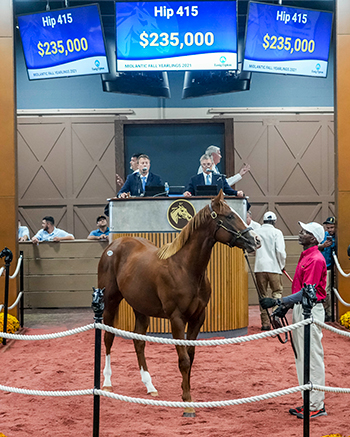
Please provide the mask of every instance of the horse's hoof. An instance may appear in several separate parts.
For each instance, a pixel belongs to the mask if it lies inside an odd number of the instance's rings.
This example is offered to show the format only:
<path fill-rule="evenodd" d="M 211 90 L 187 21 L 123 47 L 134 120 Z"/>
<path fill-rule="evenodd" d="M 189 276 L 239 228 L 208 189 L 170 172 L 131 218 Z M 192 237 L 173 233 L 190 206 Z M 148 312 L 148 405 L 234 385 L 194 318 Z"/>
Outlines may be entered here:
<path fill-rule="evenodd" d="M 186 408 L 183 414 L 183 417 L 196 417 L 195 411 L 194 408 Z"/>
<path fill-rule="evenodd" d="M 159 396 L 157 391 L 148 393 L 150 395 L 154 397 L 158 397 Z"/>
<path fill-rule="evenodd" d="M 113 390 L 111 386 L 104 386 L 103 385 L 102 390 L 108 392 L 113 392 Z"/>
<path fill-rule="evenodd" d="M 184 412 L 183 415 L 183 417 L 196 417 L 196 416 L 195 412 L 190 413 L 188 412 Z"/>

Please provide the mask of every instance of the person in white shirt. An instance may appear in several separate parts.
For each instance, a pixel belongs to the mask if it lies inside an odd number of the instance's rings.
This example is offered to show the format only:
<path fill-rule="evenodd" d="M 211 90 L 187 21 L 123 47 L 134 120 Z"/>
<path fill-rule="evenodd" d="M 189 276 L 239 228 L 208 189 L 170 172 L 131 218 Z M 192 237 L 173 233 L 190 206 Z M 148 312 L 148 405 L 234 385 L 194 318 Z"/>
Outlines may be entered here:
<path fill-rule="evenodd" d="M 275 299 L 280 299 L 283 293 L 282 276 L 282 271 L 285 267 L 286 257 L 285 244 L 283 235 L 280 230 L 275 228 L 277 218 L 274 212 L 269 211 L 264 214 L 263 221 L 263 225 L 254 231 L 259 235 L 261 242 L 261 247 L 256 251 L 254 271 L 261 298 L 268 297 L 268 286 L 270 286 L 271 292 L 271 297 Z M 260 314 L 262 326 L 261 330 L 270 330 L 270 321 L 266 311 L 260 307 Z"/>
<path fill-rule="evenodd" d="M 218 170 L 217 166 L 220 162 L 222 157 L 220 148 L 218 146 L 212 145 L 206 149 L 205 154 L 206 155 L 208 155 L 212 157 L 214 163 L 213 170 L 215 174 L 220 174 L 219 170 Z M 248 164 L 244 164 L 237 174 L 226 179 L 228 183 L 231 187 L 235 184 L 240 181 L 247 172 L 250 171 L 250 165 Z M 200 164 L 197 174 L 199 174 L 203 172 L 202 166 Z"/>
<path fill-rule="evenodd" d="M 24 226 L 22 226 L 20 220 L 18 220 L 18 241 L 21 242 L 28 241 L 30 238 L 29 230 L 28 227 Z"/>
<path fill-rule="evenodd" d="M 33 244 L 37 244 L 43 241 L 48 241 L 59 242 L 65 240 L 74 240 L 74 236 L 65 231 L 55 227 L 54 224 L 54 218 L 50 216 L 45 216 L 42 220 L 42 229 L 38 231 L 36 235 L 32 239 Z"/>

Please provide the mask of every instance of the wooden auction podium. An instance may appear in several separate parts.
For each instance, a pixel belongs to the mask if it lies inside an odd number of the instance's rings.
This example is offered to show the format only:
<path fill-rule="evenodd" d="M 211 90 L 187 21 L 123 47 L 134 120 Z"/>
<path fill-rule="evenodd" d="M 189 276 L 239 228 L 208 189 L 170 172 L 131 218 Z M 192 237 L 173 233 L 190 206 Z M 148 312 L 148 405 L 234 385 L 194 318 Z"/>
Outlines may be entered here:
<path fill-rule="evenodd" d="M 211 197 L 193 197 L 189 198 L 179 197 L 139 197 L 135 198 L 123 199 L 114 198 L 109 200 L 110 228 L 110 241 L 125 236 L 134 236 L 146 238 L 159 247 L 174 240 L 175 238 L 191 217 L 210 202 Z M 200 332 L 221 336 L 227 331 L 240 329 L 239 334 L 246 334 L 248 324 L 248 275 L 242 250 L 217 243 L 214 247 L 208 267 L 208 275 L 212 288 L 212 295 L 206 311 L 206 319 Z M 124 300 L 120 306 L 118 328 L 130 331 L 134 330 L 134 315 L 130 306 Z M 151 318 L 149 332 L 154 333 L 171 333 L 169 320 Z M 242 218 L 246 218 L 247 200 L 232 197 L 224 199 Z"/>

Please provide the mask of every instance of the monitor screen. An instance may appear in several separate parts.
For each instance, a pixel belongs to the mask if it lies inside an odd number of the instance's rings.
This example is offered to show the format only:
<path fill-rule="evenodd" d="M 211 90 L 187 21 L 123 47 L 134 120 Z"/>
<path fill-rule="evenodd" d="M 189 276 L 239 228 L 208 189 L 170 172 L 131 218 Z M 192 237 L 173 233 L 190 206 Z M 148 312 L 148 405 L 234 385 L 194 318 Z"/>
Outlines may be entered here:
<path fill-rule="evenodd" d="M 105 49 L 103 33 L 98 5 L 94 4 L 87 6 L 69 8 L 17 16 L 27 69 L 30 80 L 106 73 L 109 71 Z"/>
<path fill-rule="evenodd" d="M 333 14 L 329 12 L 255 2 L 250 2 L 247 19 L 245 49 L 243 69 L 247 71 L 320 77 L 327 77 L 327 72 L 332 26 Z"/>
<path fill-rule="evenodd" d="M 117 71 L 167 71 L 176 70 L 180 71 L 199 70 L 237 70 L 237 6 L 236 1 L 219 1 L 135 2 L 116 2 L 116 27 Z"/>

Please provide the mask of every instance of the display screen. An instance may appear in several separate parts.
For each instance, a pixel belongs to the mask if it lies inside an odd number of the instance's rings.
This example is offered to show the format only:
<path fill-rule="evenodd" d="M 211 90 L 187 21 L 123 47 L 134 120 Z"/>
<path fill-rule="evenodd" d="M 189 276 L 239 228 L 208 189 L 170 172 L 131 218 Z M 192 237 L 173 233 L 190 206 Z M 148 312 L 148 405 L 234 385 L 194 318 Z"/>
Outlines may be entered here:
<path fill-rule="evenodd" d="M 117 71 L 159 71 L 182 70 L 237 70 L 237 22 L 236 1 L 179 1 L 175 2 L 116 2 L 116 27 Z"/>
<path fill-rule="evenodd" d="M 245 51 L 243 69 L 248 71 L 321 77 L 327 77 L 328 60 L 332 28 L 332 22 L 333 16 L 331 12 L 318 11 L 292 7 L 251 2 L 249 8 L 246 32 Z"/>
<path fill-rule="evenodd" d="M 88 6 L 69 8 L 27 15 L 22 15 L 17 17 L 29 78 L 30 80 L 108 73 L 108 66 L 98 5 L 94 4 Z"/>

